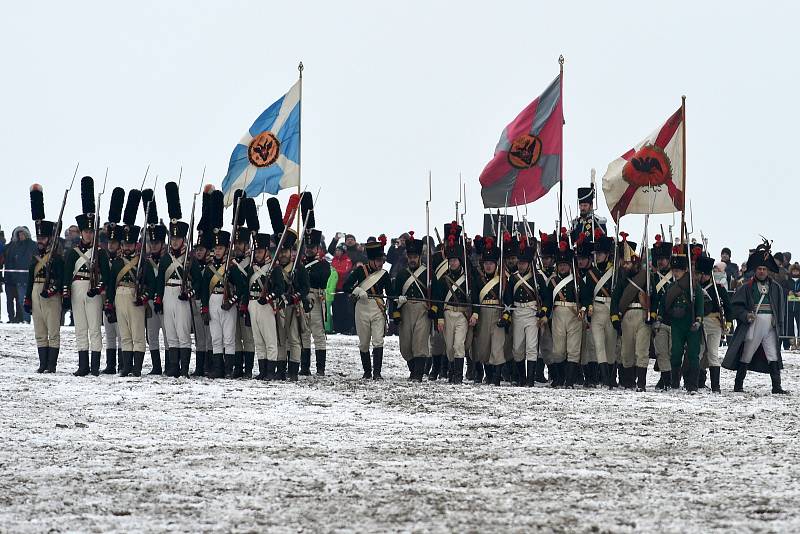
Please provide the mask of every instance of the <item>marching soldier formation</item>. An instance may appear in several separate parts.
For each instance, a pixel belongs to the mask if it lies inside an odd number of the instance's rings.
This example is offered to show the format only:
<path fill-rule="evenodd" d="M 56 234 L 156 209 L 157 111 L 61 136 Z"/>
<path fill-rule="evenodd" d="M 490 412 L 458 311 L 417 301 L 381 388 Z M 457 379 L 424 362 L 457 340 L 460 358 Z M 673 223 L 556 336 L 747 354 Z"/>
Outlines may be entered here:
<path fill-rule="evenodd" d="M 701 246 L 669 243 L 659 234 L 652 244 L 632 242 L 624 231 L 614 238 L 593 211 L 594 187 L 578 189 L 579 216 L 567 227 L 534 236 L 526 222 L 509 229 L 498 224 L 490 234 L 469 240 L 457 220 L 444 225 L 444 240 L 416 239 L 412 230 L 405 244 L 408 263 L 392 278 L 384 268 L 386 236 L 366 245 L 367 262 L 354 267 L 341 289 L 353 299 L 363 379 L 381 380 L 388 320 L 396 323 L 401 354 L 413 383 L 443 379 L 461 385 L 466 375 L 475 384 L 528 386 L 549 382 L 551 388 L 597 387 L 646 391 L 650 358 L 660 377 L 654 389 L 698 392 L 709 374 L 711 392 L 720 393 L 720 367 L 736 372 L 734 391 L 742 392 L 748 371 L 770 374 L 773 393 L 781 394 L 781 346 L 786 308 L 782 286 L 773 278 L 779 271 L 766 240 L 753 251 L 747 266 L 755 275 L 732 295 L 713 276 L 714 261 Z M 106 227 L 107 245 L 99 247 L 100 215 L 92 177 L 81 179 L 80 243 L 63 251 L 57 239 L 63 221 L 46 221 L 42 186 L 34 183 L 29 193 L 39 253 L 31 261 L 25 307 L 32 313 L 39 360 L 38 373 L 56 373 L 60 346 L 59 328 L 63 309 L 72 308 L 78 357 L 76 376 L 111 374 L 140 377 L 147 349 L 151 356 L 151 374 L 189 378 L 193 342 L 196 363 L 192 377 L 296 381 L 312 374 L 312 353 L 315 375 L 326 376 L 326 289 L 331 272 L 309 194 L 292 195 L 284 211 L 276 197 L 266 202 L 273 233 L 262 233 L 256 202 L 241 191 L 234 193 L 232 231 L 223 230 L 224 194 L 208 185 L 201 191 L 201 217 L 184 220 L 177 182 L 166 183 L 168 226 L 159 220 L 153 190 L 112 190 Z M 735 321 L 736 329 L 723 359 L 718 348 Z M 162 334 L 165 349 L 163 371 L 158 336 Z M 105 328 L 106 367 L 100 370 Z M 140 205 L 144 214 L 144 226 L 136 226 Z"/>

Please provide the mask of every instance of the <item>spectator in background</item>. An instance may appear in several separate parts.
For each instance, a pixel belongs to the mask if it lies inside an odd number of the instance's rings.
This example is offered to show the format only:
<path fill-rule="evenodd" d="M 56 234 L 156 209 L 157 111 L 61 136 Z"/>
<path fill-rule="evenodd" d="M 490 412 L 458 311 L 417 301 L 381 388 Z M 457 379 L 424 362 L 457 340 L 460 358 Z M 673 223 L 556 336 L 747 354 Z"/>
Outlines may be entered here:
<path fill-rule="evenodd" d="M 30 322 L 30 315 L 23 309 L 23 302 L 27 291 L 28 271 L 34 255 L 37 251 L 37 245 L 31 238 L 31 234 L 27 227 L 21 226 L 14 229 L 12 241 L 5 250 L 5 282 L 7 297 L 7 309 L 10 323 Z"/>
<path fill-rule="evenodd" d="M 4 282 L 3 270 L 4 266 L 4 255 L 6 240 L 4 231 L 0 227 L 0 296 L 3 292 Z"/>
<path fill-rule="evenodd" d="M 410 233 L 404 233 L 399 237 L 392 240 L 392 245 L 387 252 L 386 261 L 391 264 L 391 267 L 389 273 L 393 281 L 399 272 L 407 267 L 407 260 L 405 244 L 410 237 Z"/>
<path fill-rule="evenodd" d="M 366 255 L 353 234 L 345 234 L 338 232 L 331 241 L 328 247 L 328 253 L 334 256 L 336 248 L 338 245 L 340 240 L 344 237 L 345 254 L 349 257 L 354 266 L 360 263 L 362 264 L 366 262 Z"/>
<path fill-rule="evenodd" d="M 784 265 L 784 256 L 782 252 L 776 252 L 773 257 L 779 268 L 779 272 L 774 276 L 775 281 L 782 285 L 784 284 L 789 277 L 788 271 Z"/>
<path fill-rule="evenodd" d="M 732 282 L 740 278 L 739 266 L 731 261 L 731 250 L 727 247 L 722 249 L 720 257 L 721 261 L 726 265 L 725 270 L 727 281 L 728 288 L 733 286 Z"/>
<path fill-rule="evenodd" d="M 79 229 L 77 225 L 71 225 L 65 232 L 65 249 L 72 248 L 78 245 L 80 241 L 80 233 Z"/>
<path fill-rule="evenodd" d="M 350 301 L 347 294 L 341 293 L 343 284 L 348 277 L 353 267 L 353 263 L 347 253 L 347 248 L 345 244 L 341 244 L 335 248 L 331 265 L 333 269 L 337 272 L 338 278 L 336 289 L 332 305 L 332 312 L 333 328 L 334 332 L 342 334 L 351 334 L 355 332 L 354 315 L 354 305 Z"/>
<path fill-rule="evenodd" d="M 795 338 L 791 340 L 785 339 L 783 342 L 784 349 L 798 350 L 797 336 L 800 332 L 800 264 L 794 263 L 789 270 L 789 276 L 784 285 L 786 291 L 788 303 L 787 308 L 787 317 L 788 327 L 786 335 Z"/>

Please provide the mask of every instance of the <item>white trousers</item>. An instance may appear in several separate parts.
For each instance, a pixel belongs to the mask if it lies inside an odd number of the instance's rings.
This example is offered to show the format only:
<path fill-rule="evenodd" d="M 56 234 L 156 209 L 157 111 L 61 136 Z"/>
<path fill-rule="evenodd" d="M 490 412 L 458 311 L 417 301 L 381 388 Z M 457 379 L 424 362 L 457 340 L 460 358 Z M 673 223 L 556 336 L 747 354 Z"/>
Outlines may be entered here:
<path fill-rule="evenodd" d="M 101 296 L 90 297 L 86 296 L 90 286 L 89 280 L 77 280 L 72 282 L 71 289 L 71 304 L 75 327 L 76 346 L 78 351 L 102 351 L 102 312 L 103 300 Z"/>
<path fill-rule="evenodd" d="M 383 347 L 385 330 L 385 315 L 374 299 L 364 298 L 358 300 L 355 307 L 355 323 L 359 341 L 359 348 L 360 352 L 369 352 L 371 343 L 373 348 L 379 348 Z"/>
<path fill-rule="evenodd" d="M 209 301 L 209 308 L 210 322 L 209 327 L 212 340 L 212 349 L 214 354 L 224 354 L 233 355 L 235 352 L 235 336 L 237 313 L 236 305 L 227 310 L 223 310 L 221 306 L 224 297 L 223 294 L 211 294 Z"/>
<path fill-rule="evenodd" d="M 162 321 L 165 333 L 166 346 L 176 348 L 191 348 L 191 334 L 192 316 L 191 305 L 189 301 L 182 301 L 178 298 L 180 294 L 181 290 L 180 286 L 167 286 L 164 288 L 163 305 L 163 312 Z"/>
<path fill-rule="evenodd" d="M 536 361 L 538 356 L 539 334 L 538 318 L 536 316 L 536 309 L 533 307 L 519 307 L 514 310 L 512 318 L 513 353 L 514 361 L 518 362 L 523 360 L 532 361 Z"/>
<path fill-rule="evenodd" d="M 591 321 L 591 331 L 597 363 L 607 363 L 612 364 L 616 363 L 617 357 L 616 352 L 617 334 L 611 323 L 610 316 L 610 308 L 608 304 L 596 301 L 593 305 L 593 311 Z"/>
<path fill-rule="evenodd" d="M 48 298 L 43 298 L 40 294 L 44 286 L 41 282 L 33 283 L 31 304 L 33 324 L 37 347 L 47 347 L 56 348 L 60 347 L 60 324 L 62 304 L 62 299 L 60 293 Z"/>
<path fill-rule="evenodd" d="M 105 343 L 106 349 L 116 350 L 121 347 L 121 341 L 118 329 L 118 323 L 109 323 L 107 317 L 103 313 L 103 323 L 105 334 Z"/>
<path fill-rule="evenodd" d="M 767 360 L 771 362 L 778 360 L 778 347 L 779 341 L 772 323 L 773 319 L 773 314 L 756 314 L 756 319 L 749 327 L 741 358 L 741 362 L 750 363 L 760 344 L 762 346 Z"/>
<path fill-rule="evenodd" d="M 308 299 L 313 303 L 313 307 L 311 311 L 305 314 L 302 337 L 302 348 L 311 349 L 311 342 L 312 337 L 315 350 L 326 350 L 326 338 L 324 312 L 326 304 L 324 298 L 316 290 L 312 290 L 308 295 Z"/>
<path fill-rule="evenodd" d="M 146 311 L 144 306 L 136 306 L 136 293 L 135 288 L 127 287 L 118 287 L 115 298 L 115 306 L 122 348 L 122 351 L 145 352 L 145 313 Z"/>
<path fill-rule="evenodd" d="M 722 335 L 722 327 L 718 318 L 708 317 L 703 320 L 703 328 L 704 334 L 701 338 L 701 360 L 706 365 L 703 367 L 720 367 L 721 363 L 719 355 L 719 348 Z"/>
<path fill-rule="evenodd" d="M 278 361 L 278 341 L 276 315 L 273 308 L 270 304 L 260 305 L 257 300 L 250 300 L 248 304 L 248 308 L 251 320 L 253 339 L 258 360 L 263 360 Z"/>

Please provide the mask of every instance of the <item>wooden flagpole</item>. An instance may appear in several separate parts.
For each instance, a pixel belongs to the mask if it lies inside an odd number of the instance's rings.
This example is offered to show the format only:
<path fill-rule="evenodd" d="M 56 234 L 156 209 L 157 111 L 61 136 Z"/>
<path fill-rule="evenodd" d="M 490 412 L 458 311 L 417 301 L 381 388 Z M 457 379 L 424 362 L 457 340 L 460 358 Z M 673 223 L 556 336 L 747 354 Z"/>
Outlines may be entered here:
<path fill-rule="evenodd" d="M 682 112 L 682 166 L 683 188 L 683 199 L 681 219 L 681 240 L 682 244 L 688 243 L 688 235 L 685 235 L 685 210 L 687 199 L 686 193 L 687 189 L 686 162 L 686 105 L 685 107 L 686 96 L 682 94 L 682 104 L 681 108 Z"/>
<path fill-rule="evenodd" d="M 560 229 L 563 225 L 563 161 L 564 157 L 563 138 L 563 97 L 564 99 L 563 90 L 563 74 L 564 56 L 560 55 L 558 60 L 560 68 L 559 82 L 560 88 L 560 96 L 562 107 L 562 126 L 560 130 L 561 142 L 561 148 L 562 152 L 559 161 L 559 178 L 560 176 L 559 185 L 559 227 L 556 231 L 557 236 L 559 235 Z"/>
<path fill-rule="evenodd" d="M 302 61 L 298 64 L 299 78 L 299 101 L 300 109 L 298 118 L 300 137 L 298 145 L 298 175 L 297 194 L 301 196 L 301 179 L 302 159 L 301 155 L 302 141 L 302 89 L 303 71 L 304 67 Z M 296 217 L 297 221 L 296 222 L 297 226 L 298 240 L 302 240 L 303 236 L 299 235 L 301 228 L 301 217 Z"/>

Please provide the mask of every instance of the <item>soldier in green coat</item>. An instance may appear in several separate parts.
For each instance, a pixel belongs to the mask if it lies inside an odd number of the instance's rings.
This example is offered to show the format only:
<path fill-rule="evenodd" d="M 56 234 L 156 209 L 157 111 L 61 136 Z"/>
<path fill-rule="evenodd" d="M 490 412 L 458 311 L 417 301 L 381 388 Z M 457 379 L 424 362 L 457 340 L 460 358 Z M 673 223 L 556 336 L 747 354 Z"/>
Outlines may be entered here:
<path fill-rule="evenodd" d="M 696 280 L 692 280 L 689 271 L 690 265 L 686 253 L 673 255 L 670 263 L 673 275 L 673 281 L 669 283 L 659 304 L 656 325 L 662 322 L 670 326 L 672 343 L 671 350 L 671 387 L 676 390 L 680 384 L 680 374 L 685 352 L 688 366 L 684 380 L 687 391 L 691 394 L 697 393 L 700 345 L 704 303 L 701 290 Z"/>

